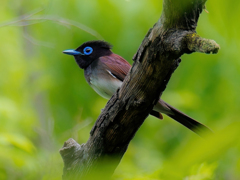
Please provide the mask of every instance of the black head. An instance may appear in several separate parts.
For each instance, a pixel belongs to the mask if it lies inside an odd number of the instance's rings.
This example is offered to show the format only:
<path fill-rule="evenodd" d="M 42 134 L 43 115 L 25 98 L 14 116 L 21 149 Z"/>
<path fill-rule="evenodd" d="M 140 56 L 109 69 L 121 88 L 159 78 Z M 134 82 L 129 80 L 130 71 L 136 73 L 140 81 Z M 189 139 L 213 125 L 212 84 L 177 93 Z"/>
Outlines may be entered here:
<path fill-rule="evenodd" d="M 95 60 L 102 56 L 106 56 L 111 54 L 111 48 L 112 46 L 108 43 L 107 42 L 98 40 L 99 41 L 89 41 L 85 43 L 84 43 L 75 50 L 66 50 L 62 52 L 69 55 L 73 55 L 80 68 L 85 69 Z"/>

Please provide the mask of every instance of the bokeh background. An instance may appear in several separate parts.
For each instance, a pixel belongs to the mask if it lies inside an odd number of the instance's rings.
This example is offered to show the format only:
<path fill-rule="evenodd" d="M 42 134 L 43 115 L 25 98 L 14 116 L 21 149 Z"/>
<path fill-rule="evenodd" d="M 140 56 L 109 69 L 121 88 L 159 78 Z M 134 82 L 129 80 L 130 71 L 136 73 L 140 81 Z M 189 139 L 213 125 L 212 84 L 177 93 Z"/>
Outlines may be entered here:
<path fill-rule="evenodd" d="M 62 50 L 76 48 L 85 41 L 103 39 L 114 45 L 113 51 L 119 54 L 132 63 L 132 59 L 147 32 L 159 18 L 162 10 L 162 1 L 156 0 L 67 0 L 45 0 L 41 1 L 19 0 L 1 0 L 0 13 L 0 129 L 0 179 L 16 180 L 21 179 L 61 179 L 63 163 L 58 151 L 66 140 L 72 137 L 81 144 L 88 140 L 90 130 L 107 101 L 96 94 L 89 86 L 84 79 L 83 72 L 76 64 L 73 57 L 62 54 Z M 240 95 L 240 50 L 239 18 L 240 1 L 225 1 L 209 0 L 206 5 L 209 13 L 203 12 L 198 23 L 197 32 L 203 37 L 213 39 L 222 47 L 217 55 L 209 55 L 197 53 L 182 56 L 182 61 L 179 68 L 175 72 L 168 86 L 163 95 L 165 101 L 210 127 L 216 134 L 203 139 L 166 116 L 162 122 L 153 117 L 148 117 L 132 141 L 126 153 L 114 174 L 113 179 L 152 179 L 173 180 L 177 179 L 194 180 L 206 180 L 210 179 L 225 180 L 233 180 L 240 179 L 240 120 Z"/>

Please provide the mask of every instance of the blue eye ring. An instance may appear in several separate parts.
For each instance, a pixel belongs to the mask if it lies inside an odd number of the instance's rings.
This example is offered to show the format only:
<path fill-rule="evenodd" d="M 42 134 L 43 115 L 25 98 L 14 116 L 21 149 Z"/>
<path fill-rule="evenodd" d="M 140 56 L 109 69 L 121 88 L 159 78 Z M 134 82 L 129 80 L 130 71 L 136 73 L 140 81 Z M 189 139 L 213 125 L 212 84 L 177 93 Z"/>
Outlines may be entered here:
<path fill-rule="evenodd" d="M 88 46 L 83 49 L 83 53 L 86 55 L 90 55 L 93 51 L 93 48 Z"/>

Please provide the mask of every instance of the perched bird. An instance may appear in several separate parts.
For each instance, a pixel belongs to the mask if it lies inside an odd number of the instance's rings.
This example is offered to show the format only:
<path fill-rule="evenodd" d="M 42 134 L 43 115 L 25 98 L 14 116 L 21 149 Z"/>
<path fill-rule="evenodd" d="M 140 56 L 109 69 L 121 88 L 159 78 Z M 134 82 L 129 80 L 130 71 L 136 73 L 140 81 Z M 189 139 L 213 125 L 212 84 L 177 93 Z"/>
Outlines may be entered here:
<path fill-rule="evenodd" d="M 108 99 L 115 93 L 117 89 L 121 86 L 124 79 L 131 67 L 131 66 L 125 59 L 111 51 L 112 46 L 108 42 L 97 40 L 99 41 L 91 41 L 84 43 L 75 50 L 70 49 L 62 52 L 69 55 L 73 55 L 76 61 L 80 68 L 84 69 L 84 75 L 86 80 L 91 87 L 101 96 Z M 153 109 L 150 114 L 160 119 L 164 119 L 161 113 L 163 113 L 185 126 L 191 130 L 197 133 L 202 129 L 205 130 L 205 129 L 209 130 L 207 127 L 183 113 L 178 110 L 160 99 Z"/>

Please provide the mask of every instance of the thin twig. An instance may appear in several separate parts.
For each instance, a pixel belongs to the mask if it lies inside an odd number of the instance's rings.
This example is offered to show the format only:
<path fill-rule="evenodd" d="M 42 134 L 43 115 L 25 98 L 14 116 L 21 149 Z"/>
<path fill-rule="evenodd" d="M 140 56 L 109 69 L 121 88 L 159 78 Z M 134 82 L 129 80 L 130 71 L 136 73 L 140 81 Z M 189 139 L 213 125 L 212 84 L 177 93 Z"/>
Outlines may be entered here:
<path fill-rule="evenodd" d="M 1 23 L 0 25 L 0 29 L 2 27 L 8 26 L 12 26 L 10 25 L 16 24 L 25 20 L 26 20 L 40 12 L 43 11 L 43 8 L 39 8 L 39 9 L 34 10 L 28 14 L 23 15 L 18 18 L 14 18 L 13 20 Z"/>
<path fill-rule="evenodd" d="M 27 33 L 23 33 L 23 37 L 31 43 L 38 46 L 42 46 L 50 48 L 54 48 L 54 45 L 53 44 L 48 42 L 40 41 L 36 39 Z"/>
<path fill-rule="evenodd" d="M 21 16 L 17 19 L 12 20 L 4 23 L 0 24 L 0 29 L 1 27 L 10 26 L 27 26 L 35 24 L 40 23 L 47 21 L 52 21 L 57 23 L 66 27 L 73 26 L 86 32 L 90 34 L 98 39 L 104 39 L 98 32 L 87 26 L 83 24 L 72 20 L 66 19 L 56 16 L 38 16 L 32 17 L 35 15 L 43 10 L 44 9 L 39 9 L 41 10 L 36 10 L 33 12 L 26 15 Z M 28 22 L 30 21 L 36 21 L 34 22 Z"/>

